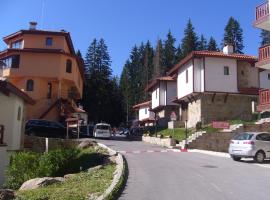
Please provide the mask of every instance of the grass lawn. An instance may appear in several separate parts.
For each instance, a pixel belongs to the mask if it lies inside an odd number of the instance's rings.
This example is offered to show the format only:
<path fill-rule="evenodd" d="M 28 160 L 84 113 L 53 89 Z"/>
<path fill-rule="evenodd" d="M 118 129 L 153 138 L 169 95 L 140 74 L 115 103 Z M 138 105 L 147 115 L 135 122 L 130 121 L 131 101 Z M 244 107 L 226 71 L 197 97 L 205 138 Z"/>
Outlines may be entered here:
<path fill-rule="evenodd" d="M 184 128 L 175 128 L 173 133 L 173 129 L 166 129 L 158 131 L 157 134 L 159 134 L 165 136 L 170 136 L 175 139 L 179 141 L 181 141 L 185 139 L 186 131 L 186 129 Z M 188 129 L 188 135 L 189 137 L 192 133 L 190 129 Z"/>
<path fill-rule="evenodd" d="M 230 125 L 241 124 L 247 125 L 250 124 L 256 124 L 254 123 L 258 120 L 249 121 L 237 120 L 229 120 Z"/>
<path fill-rule="evenodd" d="M 115 165 L 111 164 L 105 166 L 101 169 L 90 172 L 82 172 L 77 174 L 73 177 L 70 178 L 64 182 L 32 190 L 24 191 L 17 191 L 16 196 L 18 200 L 76 200 L 82 200 L 87 199 L 87 195 L 90 193 L 95 195 L 96 197 L 100 195 L 108 188 L 111 183 L 113 179 L 113 173 L 115 170 Z"/>

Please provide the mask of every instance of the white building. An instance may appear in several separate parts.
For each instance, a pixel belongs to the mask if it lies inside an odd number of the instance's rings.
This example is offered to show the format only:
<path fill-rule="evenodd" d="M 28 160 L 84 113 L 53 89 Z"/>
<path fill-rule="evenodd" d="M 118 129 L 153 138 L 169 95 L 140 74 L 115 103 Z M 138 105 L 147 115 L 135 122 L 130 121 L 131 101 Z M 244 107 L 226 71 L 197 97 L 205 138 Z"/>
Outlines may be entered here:
<path fill-rule="evenodd" d="M 140 125 L 145 126 L 152 126 L 154 124 L 155 118 L 155 114 L 151 111 L 150 110 L 151 105 L 151 101 L 146 101 L 148 102 L 144 102 L 133 106 L 133 109 L 137 110 L 138 112 L 139 121 Z"/>
<path fill-rule="evenodd" d="M 156 78 L 157 79 L 151 81 L 146 89 L 151 95 L 151 111 L 157 114 L 158 124 L 160 126 L 166 127 L 167 126 L 167 122 L 170 121 L 170 114 L 173 112 L 178 113 L 178 105 L 171 101 L 176 97 L 177 93 L 177 89 L 176 79 L 170 76 L 164 76 L 166 77 L 162 77 Z"/>
<path fill-rule="evenodd" d="M 270 86 L 270 80 L 264 73 L 270 73 L 269 71 L 260 72 L 255 66 L 257 59 L 256 57 L 240 54 L 233 53 L 233 47 L 229 45 L 224 47 L 223 52 L 199 51 L 195 51 L 191 53 L 169 71 L 168 75 L 177 77 L 177 98 L 173 101 L 180 105 L 179 113 L 180 117 L 180 121 L 187 121 L 188 127 L 195 127 L 197 122 L 208 123 L 214 120 L 245 119 L 251 119 L 252 115 L 252 101 L 257 102 L 258 93 L 260 87 L 260 83 L 265 86 Z"/>
<path fill-rule="evenodd" d="M 34 104 L 34 100 L 30 98 L 27 94 L 17 88 L 9 82 L 0 80 L 0 125 L 3 125 L 4 129 L 3 142 L 1 142 L 3 138 L 0 138 L 0 185 L 4 182 L 4 171 L 7 164 L 8 156 L 8 152 L 16 151 L 22 149 L 24 144 L 23 141 L 24 132 L 25 106 L 27 104 Z M 1 133 L 0 137 L 2 137 Z"/>

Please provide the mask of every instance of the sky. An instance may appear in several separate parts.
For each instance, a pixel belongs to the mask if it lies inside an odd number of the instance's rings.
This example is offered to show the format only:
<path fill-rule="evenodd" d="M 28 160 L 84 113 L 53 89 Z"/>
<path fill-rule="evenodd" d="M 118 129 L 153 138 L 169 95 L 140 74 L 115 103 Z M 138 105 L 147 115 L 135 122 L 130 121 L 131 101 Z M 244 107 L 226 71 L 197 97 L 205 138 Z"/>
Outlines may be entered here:
<path fill-rule="evenodd" d="M 124 64 L 128 58 L 132 47 L 148 40 L 155 46 L 158 38 L 165 40 L 169 29 L 176 39 L 176 47 L 183 37 L 184 29 L 189 18 L 191 19 L 196 31 L 198 35 L 203 34 L 208 38 L 212 36 L 221 44 L 225 26 L 230 16 L 232 16 L 239 21 L 244 33 L 244 53 L 251 55 L 257 55 L 260 41 L 260 30 L 251 27 L 255 17 L 255 10 L 256 6 L 264 2 L 264 0 L 0 0 L 0 38 L 22 29 L 28 29 L 30 20 L 38 23 L 37 29 L 50 30 L 58 31 L 64 29 L 70 33 L 76 50 L 80 50 L 84 56 L 91 41 L 95 38 L 99 39 L 104 38 L 109 50 L 112 61 L 112 66 L 113 74 L 120 76 Z M 5 44 L 1 39 L 0 44 L 0 51 L 6 48 Z"/>

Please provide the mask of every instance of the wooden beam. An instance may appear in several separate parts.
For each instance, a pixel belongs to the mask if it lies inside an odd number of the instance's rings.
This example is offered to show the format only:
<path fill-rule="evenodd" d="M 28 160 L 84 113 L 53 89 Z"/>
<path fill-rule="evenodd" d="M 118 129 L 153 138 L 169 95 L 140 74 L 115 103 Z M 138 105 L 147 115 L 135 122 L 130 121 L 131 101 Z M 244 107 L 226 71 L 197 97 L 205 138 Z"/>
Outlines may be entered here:
<path fill-rule="evenodd" d="M 212 97 L 212 102 L 214 102 L 216 94 L 215 92 Z"/>

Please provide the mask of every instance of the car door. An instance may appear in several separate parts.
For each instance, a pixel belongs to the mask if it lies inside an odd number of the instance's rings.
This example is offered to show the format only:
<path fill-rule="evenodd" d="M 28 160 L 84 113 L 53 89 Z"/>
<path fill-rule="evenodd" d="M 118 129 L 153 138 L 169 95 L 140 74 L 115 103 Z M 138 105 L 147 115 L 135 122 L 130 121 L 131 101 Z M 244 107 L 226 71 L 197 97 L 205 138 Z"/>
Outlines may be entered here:
<path fill-rule="evenodd" d="M 267 158 L 269 158 L 270 156 L 270 134 L 266 133 L 260 133 L 262 134 L 258 134 L 256 137 L 256 150 L 263 150 L 265 153 Z"/>

